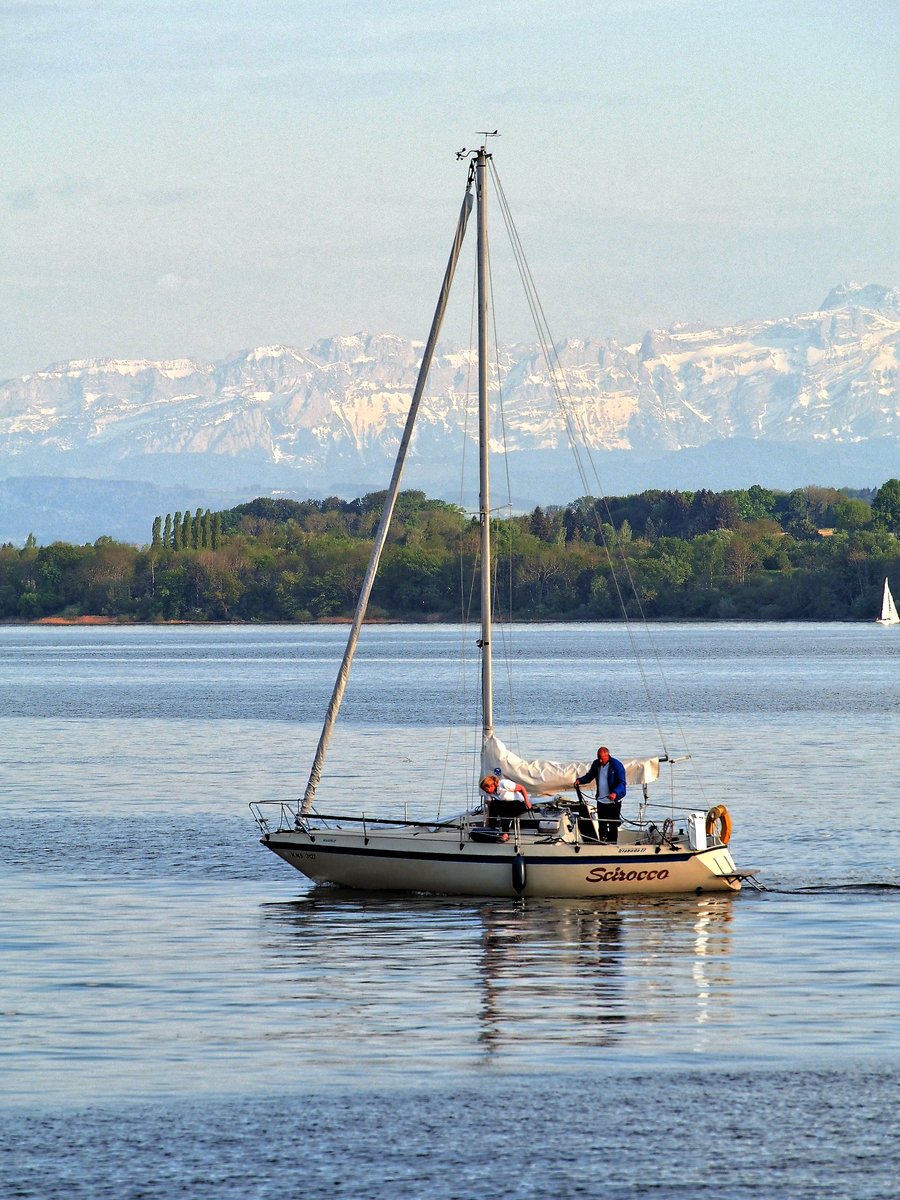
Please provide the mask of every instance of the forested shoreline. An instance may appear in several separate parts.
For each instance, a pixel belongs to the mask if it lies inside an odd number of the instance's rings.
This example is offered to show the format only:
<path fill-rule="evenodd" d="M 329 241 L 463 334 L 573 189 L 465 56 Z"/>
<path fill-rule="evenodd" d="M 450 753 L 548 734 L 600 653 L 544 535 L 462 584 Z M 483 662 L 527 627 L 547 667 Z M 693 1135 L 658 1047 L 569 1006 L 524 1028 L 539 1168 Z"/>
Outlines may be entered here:
<path fill-rule="evenodd" d="M 786 493 L 759 487 L 719 492 L 650 491 L 602 500 L 590 498 L 492 521 L 498 556 L 494 588 L 499 617 L 517 620 L 617 620 L 623 615 L 685 620 L 867 620 L 875 618 L 884 576 L 900 578 L 900 481 L 893 478 L 871 492 L 810 487 Z M 353 614 L 386 494 L 380 491 L 353 501 L 258 499 L 225 511 L 165 514 L 155 518 L 147 546 L 138 547 L 103 538 L 82 547 L 63 543 L 0 546 L 0 621 L 102 619 L 125 622 L 306 622 L 342 620 Z M 478 616 L 479 521 L 458 507 L 408 490 L 399 497 L 369 609 L 370 619 L 458 621 Z"/>

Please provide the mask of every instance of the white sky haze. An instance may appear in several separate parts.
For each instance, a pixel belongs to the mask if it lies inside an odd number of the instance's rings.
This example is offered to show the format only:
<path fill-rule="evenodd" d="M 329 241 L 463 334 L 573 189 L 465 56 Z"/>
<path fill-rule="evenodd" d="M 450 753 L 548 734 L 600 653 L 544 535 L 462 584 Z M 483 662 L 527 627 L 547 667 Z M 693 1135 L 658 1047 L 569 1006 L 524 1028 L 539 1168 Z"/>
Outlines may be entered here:
<path fill-rule="evenodd" d="M 56 361 L 86 357 L 211 358 L 274 341 L 307 348 L 319 337 L 364 330 L 425 338 L 466 179 L 454 152 L 478 145 L 477 130 L 500 128 L 492 150 L 555 336 L 612 336 L 629 342 L 678 320 L 717 324 L 810 310 L 841 280 L 900 286 L 900 7 L 895 0 L 743 0 L 572 0 L 567 6 L 542 0 L 344 0 L 154 0 L 0 0 L 0 127 L 4 141 L 0 257 L 0 379 L 41 369 Z M 532 336 L 523 322 L 508 338 Z"/>

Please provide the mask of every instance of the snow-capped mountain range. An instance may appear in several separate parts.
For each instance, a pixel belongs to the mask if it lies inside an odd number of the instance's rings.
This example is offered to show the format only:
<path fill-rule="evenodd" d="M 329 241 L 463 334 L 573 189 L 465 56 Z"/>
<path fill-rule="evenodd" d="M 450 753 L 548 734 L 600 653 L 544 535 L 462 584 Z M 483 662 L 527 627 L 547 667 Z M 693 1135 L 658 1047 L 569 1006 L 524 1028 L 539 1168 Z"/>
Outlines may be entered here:
<path fill-rule="evenodd" d="M 606 493 L 655 487 L 798 486 L 808 483 L 875 487 L 900 469 L 900 289 L 850 284 L 835 288 L 818 308 L 804 314 L 708 329 L 685 325 L 647 333 L 642 342 L 625 346 L 608 339 L 570 340 L 556 347 L 577 421 L 592 446 Z M 210 488 L 247 497 L 276 489 L 300 497 L 336 494 L 351 498 L 386 486 L 416 377 L 422 346 L 393 336 L 361 334 L 322 340 L 306 351 L 274 345 L 232 355 L 222 362 L 90 360 L 64 363 L 0 384 L 0 478 L 34 476 L 147 482 L 159 487 Z M 523 481 L 513 498 L 523 507 L 567 501 L 581 494 L 556 396 L 536 345 L 500 347 L 496 370 L 503 395 L 505 446 Z M 442 344 L 431 371 L 403 484 L 455 501 L 461 494 L 455 450 L 472 433 L 475 380 L 470 351 Z"/>

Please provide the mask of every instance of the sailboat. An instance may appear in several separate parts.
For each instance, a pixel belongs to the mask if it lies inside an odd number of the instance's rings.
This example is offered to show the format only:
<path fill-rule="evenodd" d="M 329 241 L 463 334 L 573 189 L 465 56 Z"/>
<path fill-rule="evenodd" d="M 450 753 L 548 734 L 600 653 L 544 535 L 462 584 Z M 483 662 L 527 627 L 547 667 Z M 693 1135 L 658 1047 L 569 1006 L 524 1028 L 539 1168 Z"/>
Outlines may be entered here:
<path fill-rule="evenodd" d="M 491 155 L 484 144 L 476 151 L 458 153 L 468 161 L 467 186 L 448 262 L 372 552 L 303 797 L 293 801 L 257 801 L 250 803 L 265 847 L 312 880 L 358 889 L 491 897 L 591 897 L 630 894 L 737 892 L 756 872 L 738 870 L 728 847 L 732 823 L 725 807 L 676 809 L 664 821 L 649 819 L 649 790 L 669 756 L 637 757 L 624 762 L 628 785 L 640 791 L 636 819 L 601 821 L 582 796 L 575 780 L 588 772 L 588 763 L 525 759 L 507 748 L 494 730 L 492 664 L 492 572 L 480 570 L 481 778 L 495 774 L 525 787 L 533 807 L 511 821 L 505 838 L 487 822 L 486 798 L 472 779 L 459 781 L 466 805 L 452 818 L 413 821 L 404 815 L 322 812 L 315 802 L 318 786 L 399 488 L 403 465 L 436 343 L 474 198 L 477 230 L 476 285 L 478 386 L 480 562 L 491 564 L 488 356 L 487 235 L 486 199 Z M 397 779 L 393 794 L 403 791 Z"/>
<path fill-rule="evenodd" d="M 888 577 L 885 577 L 880 615 L 876 619 L 876 623 L 885 626 L 892 626 L 900 623 L 900 618 L 889 585 Z"/>

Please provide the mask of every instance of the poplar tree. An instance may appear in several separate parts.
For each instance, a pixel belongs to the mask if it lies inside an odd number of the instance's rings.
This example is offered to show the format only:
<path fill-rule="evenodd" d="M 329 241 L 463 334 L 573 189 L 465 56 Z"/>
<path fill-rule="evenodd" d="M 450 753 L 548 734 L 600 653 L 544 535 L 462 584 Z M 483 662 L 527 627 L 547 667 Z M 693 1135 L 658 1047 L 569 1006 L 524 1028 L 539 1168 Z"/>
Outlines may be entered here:
<path fill-rule="evenodd" d="M 181 543 L 183 549 L 190 549 L 192 546 L 192 520 L 190 511 L 185 511 L 182 524 L 182 539 Z"/>
<path fill-rule="evenodd" d="M 198 507 L 193 517 L 192 538 L 192 542 L 193 548 L 197 549 L 201 548 L 202 542 L 202 509 Z"/>
<path fill-rule="evenodd" d="M 213 518 L 211 544 L 212 549 L 218 549 L 221 543 L 222 529 L 222 520 L 221 513 L 216 513 Z"/>
<path fill-rule="evenodd" d="M 172 549 L 178 552 L 182 547 L 182 513 L 179 509 L 175 514 L 173 520 L 172 543 Z"/>
<path fill-rule="evenodd" d="M 153 547 L 159 547 L 161 543 L 161 535 L 162 519 L 159 515 L 155 517 L 152 526 L 152 534 L 151 543 Z"/>
<path fill-rule="evenodd" d="M 163 537 L 163 546 L 167 549 L 172 546 L 172 521 L 171 514 L 167 513 L 165 519 Z"/>
<path fill-rule="evenodd" d="M 212 519 L 211 512 L 208 508 L 203 515 L 202 528 L 202 547 L 208 549 L 212 547 Z"/>

